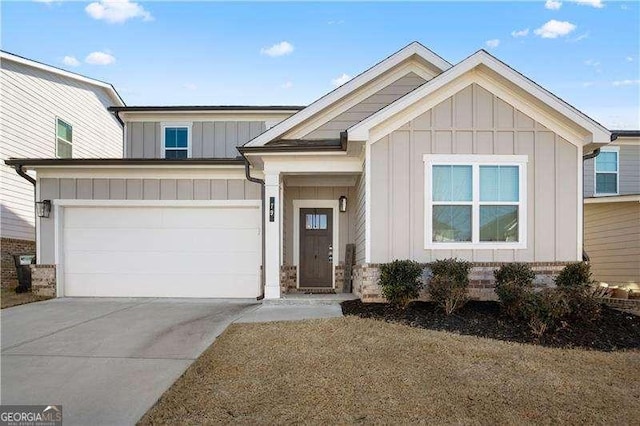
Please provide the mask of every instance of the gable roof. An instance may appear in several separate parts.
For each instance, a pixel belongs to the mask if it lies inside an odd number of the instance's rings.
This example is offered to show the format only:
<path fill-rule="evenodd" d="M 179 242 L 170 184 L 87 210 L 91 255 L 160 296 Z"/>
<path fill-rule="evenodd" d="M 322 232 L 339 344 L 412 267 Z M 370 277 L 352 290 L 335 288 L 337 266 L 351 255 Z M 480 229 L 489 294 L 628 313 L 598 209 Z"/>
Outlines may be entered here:
<path fill-rule="evenodd" d="M 398 114 L 417 102 L 479 66 L 483 66 L 515 86 L 523 92 L 535 98 L 544 104 L 556 111 L 593 135 L 593 140 L 583 140 L 583 144 L 593 143 L 608 143 L 611 139 L 611 132 L 599 123 L 558 97 L 496 58 L 484 50 L 480 50 L 441 74 L 367 118 L 347 129 L 349 140 L 369 140 L 369 130 Z"/>
<path fill-rule="evenodd" d="M 68 71 L 30 59 L 2 50 L 0 50 L 0 60 L 8 60 L 37 69 L 62 76 L 68 78 L 102 88 L 107 92 L 117 106 L 125 106 L 125 102 L 120 96 L 112 84 L 99 80 L 91 78 L 75 73 Z"/>
<path fill-rule="evenodd" d="M 423 59 L 441 72 L 451 68 L 451 64 L 418 42 L 413 42 L 360 74 L 341 86 L 328 93 L 297 113 L 286 119 L 260 135 L 246 143 L 245 146 L 261 146 L 281 136 L 286 132 L 344 97 L 358 88 L 368 83 L 387 71 L 411 57 L 415 55 Z"/>

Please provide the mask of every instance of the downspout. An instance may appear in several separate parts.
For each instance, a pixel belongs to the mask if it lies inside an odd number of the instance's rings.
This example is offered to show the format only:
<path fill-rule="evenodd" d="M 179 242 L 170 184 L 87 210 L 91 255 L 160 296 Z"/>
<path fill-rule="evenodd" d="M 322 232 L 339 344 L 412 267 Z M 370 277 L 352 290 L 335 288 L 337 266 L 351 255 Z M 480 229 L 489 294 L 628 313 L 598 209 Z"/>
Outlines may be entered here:
<path fill-rule="evenodd" d="M 113 111 L 114 116 L 116 119 L 120 124 L 123 130 L 122 142 L 123 152 L 123 158 L 127 157 L 126 156 L 126 145 L 125 147 L 126 141 L 126 126 L 124 122 L 120 116 L 119 117 L 119 113 L 118 109 Z"/>
<path fill-rule="evenodd" d="M 27 174 L 23 169 L 23 165 L 19 164 L 13 166 L 18 175 L 26 180 L 32 184 L 34 188 L 34 207 L 37 200 L 36 196 L 37 198 L 36 183 L 37 183 L 35 179 Z M 34 210 L 34 224 L 38 225 L 37 224 L 37 215 Z M 36 237 L 35 240 L 36 247 L 38 247 L 39 242 L 37 240 L 37 231 L 35 234 Z M 40 259 L 36 259 L 36 263 L 40 261 Z M 36 251 L 37 253 L 37 248 Z"/>
<path fill-rule="evenodd" d="M 262 246 L 262 265 L 261 278 L 262 294 L 256 299 L 261 301 L 264 297 L 265 283 L 265 266 L 266 256 L 265 251 L 266 247 L 265 230 L 266 225 L 265 214 L 266 209 L 265 194 L 265 180 L 257 178 L 251 176 L 250 171 L 250 163 L 244 153 L 240 153 L 244 159 L 245 163 L 245 176 L 248 181 L 255 183 L 260 184 L 261 188 L 261 199 L 262 209 L 261 213 L 262 219 L 261 242 Z"/>
<path fill-rule="evenodd" d="M 587 252 L 585 251 L 584 246 L 584 206 L 583 204 L 582 215 L 583 215 L 582 219 L 583 227 L 582 231 L 583 235 L 582 242 L 583 240 L 583 246 L 582 255 L 583 261 L 588 262 L 590 261 L 590 258 Z M 600 154 L 600 148 L 597 148 L 592 152 L 583 156 L 583 162 L 596 157 Z M 583 180 L 583 186 L 582 190 L 584 195 L 584 177 Z M 584 174 L 584 165 L 583 167 L 583 176 Z M 583 203 L 584 205 L 584 200 Z"/>
<path fill-rule="evenodd" d="M 23 169 L 23 165 L 15 165 L 14 168 L 19 176 L 20 176 L 28 181 L 35 187 L 36 185 L 36 180 L 34 179 L 26 173 Z"/>

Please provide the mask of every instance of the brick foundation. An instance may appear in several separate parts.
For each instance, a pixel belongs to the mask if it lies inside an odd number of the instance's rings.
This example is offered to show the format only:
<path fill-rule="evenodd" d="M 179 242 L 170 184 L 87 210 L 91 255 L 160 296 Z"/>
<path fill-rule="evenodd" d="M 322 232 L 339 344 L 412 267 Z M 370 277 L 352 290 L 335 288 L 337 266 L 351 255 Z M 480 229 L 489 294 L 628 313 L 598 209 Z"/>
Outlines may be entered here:
<path fill-rule="evenodd" d="M 290 265 L 282 265 L 280 268 L 280 286 L 282 294 L 289 294 L 298 293 L 299 291 L 297 287 L 297 267 Z M 340 264 L 335 267 L 335 293 L 340 293 L 344 292 L 344 265 Z M 324 293 L 329 292 L 325 289 L 318 290 L 319 293 Z"/>
<path fill-rule="evenodd" d="M 17 275 L 13 259 L 13 254 L 35 254 L 36 250 L 36 246 L 35 241 L 31 241 L 7 238 L 0 238 L 0 255 L 1 259 L 0 270 L 0 285 L 4 288 L 13 287 L 17 285 Z"/>
<path fill-rule="evenodd" d="M 32 282 L 32 293 L 37 296 L 52 297 L 56 297 L 56 270 L 55 265 L 30 265 Z"/>
<path fill-rule="evenodd" d="M 381 290 L 378 282 L 380 274 L 379 264 L 364 264 L 354 266 L 353 275 L 353 293 L 364 302 L 375 303 L 383 303 L 387 301 L 381 294 Z M 473 263 L 469 276 L 470 281 L 469 288 L 469 297 L 473 300 L 498 300 L 494 290 L 495 282 L 493 272 L 499 268 L 504 263 L 490 262 Z M 536 275 L 533 283 L 538 287 L 554 287 L 554 277 L 569 263 L 563 262 L 535 262 L 529 264 Z M 420 294 L 418 300 L 430 300 L 427 292 L 424 288 Z M 427 277 L 422 277 L 424 283 Z M 424 268 L 429 266 L 425 263 Z"/>

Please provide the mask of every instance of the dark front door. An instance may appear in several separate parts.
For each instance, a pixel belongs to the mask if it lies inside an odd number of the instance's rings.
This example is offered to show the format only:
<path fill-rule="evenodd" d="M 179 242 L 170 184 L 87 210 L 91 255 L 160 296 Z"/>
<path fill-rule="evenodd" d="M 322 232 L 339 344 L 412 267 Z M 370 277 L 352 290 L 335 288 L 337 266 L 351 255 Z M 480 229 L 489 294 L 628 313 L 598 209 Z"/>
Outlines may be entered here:
<path fill-rule="evenodd" d="M 324 208 L 300 208 L 300 272 L 299 287 L 332 287 L 333 283 L 332 274 L 332 267 L 333 261 L 332 256 L 333 216 L 332 218 L 333 210 Z"/>

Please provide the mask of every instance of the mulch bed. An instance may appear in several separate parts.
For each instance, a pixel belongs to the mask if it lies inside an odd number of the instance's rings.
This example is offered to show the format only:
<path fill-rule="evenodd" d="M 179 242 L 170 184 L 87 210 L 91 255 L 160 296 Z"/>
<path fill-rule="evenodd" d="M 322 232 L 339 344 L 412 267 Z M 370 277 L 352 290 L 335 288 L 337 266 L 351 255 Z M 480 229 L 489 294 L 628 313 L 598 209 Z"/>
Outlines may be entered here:
<path fill-rule="evenodd" d="M 498 302 L 469 302 L 459 311 L 449 316 L 445 315 L 435 304 L 427 302 L 413 302 L 404 311 L 387 304 L 371 303 L 362 303 L 359 299 L 342 302 L 342 314 L 383 320 L 390 322 L 405 324 L 413 327 L 454 332 L 465 335 L 470 335 L 507 341 L 538 344 L 543 346 L 567 348 L 583 348 L 604 351 L 611 351 L 623 349 L 640 349 L 640 316 L 619 311 L 603 306 L 600 319 L 588 324 L 566 323 L 557 330 L 547 333 L 538 340 L 530 331 L 527 324 L 514 321 L 502 315 Z"/>

